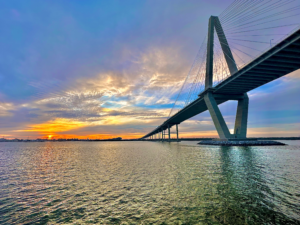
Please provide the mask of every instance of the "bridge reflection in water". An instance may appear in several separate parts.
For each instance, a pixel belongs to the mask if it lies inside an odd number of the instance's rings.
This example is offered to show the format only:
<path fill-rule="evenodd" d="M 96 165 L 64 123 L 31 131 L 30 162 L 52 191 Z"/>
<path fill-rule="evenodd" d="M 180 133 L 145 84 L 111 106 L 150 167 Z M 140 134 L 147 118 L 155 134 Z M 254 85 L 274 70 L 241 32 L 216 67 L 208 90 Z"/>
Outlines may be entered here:
<path fill-rule="evenodd" d="M 298 173 L 294 170 L 292 165 L 286 166 L 285 161 L 289 161 L 294 165 L 298 159 L 290 160 L 298 154 L 295 147 L 288 146 L 282 147 L 253 147 L 201 146 L 201 151 L 197 150 L 190 146 L 190 150 L 183 151 L 185 143 L 177 144 L 177 150 L 178 164 L 175 170 L 178 172 L 175 185 L 178 192 L 178 201 L 175 207 L 178 212 L 183 214 L 190 215 L 189 220 L 191 224 L 201 221 L 205 224 L 217 222 L 224 224 L 299 224 L 299 197 L 297 194 L 297 185 L 292 183 L 296 181 L 296 177 L 300 178 Z M 173 152 L 176 144 L 171 144 L 165 143 L 164 145 L 169 145 Z M 181 160 L 185 154 L 186 161 Z"/>

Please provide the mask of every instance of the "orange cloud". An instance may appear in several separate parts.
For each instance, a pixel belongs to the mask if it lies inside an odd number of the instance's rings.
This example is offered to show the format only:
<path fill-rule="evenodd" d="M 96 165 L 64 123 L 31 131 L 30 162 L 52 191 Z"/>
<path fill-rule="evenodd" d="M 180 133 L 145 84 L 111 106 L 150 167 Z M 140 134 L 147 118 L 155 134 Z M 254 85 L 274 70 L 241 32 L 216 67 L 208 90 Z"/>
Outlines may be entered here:
<path fill-rule="evenodd" d="M 122 137 L 124 139 L 136 139 L 141 137 L 145 134 L 143 133 L 132 133 L 128 134 L 122 133 L 124 134 L 89 134 L 85 135 L 67 134 L 62 134 L 64 135 L 57 134 L 49 135 L 45 135 L 41 138 L 46 139 L 61 139 L 59 138 L 66 139 L 70 139 L 74 138 L 83 139 L 109 139 L 118 137 Z M 50 138 L 48 137 L 51 136 Z"/>
<path fill-rule="evenodd" d="M 45 134 L 49 135 L 53 133 L 60 132 L 62 132 L 76 129 L 87 126 L 88 125 L 87 123 L 74 120 L 57 118 L 58 119 L 41 124 L 36 124 L 30 125 L 28 129 L 23 130 L 19 130 L 16 132 L 38 132 L 42 134 Z"/>

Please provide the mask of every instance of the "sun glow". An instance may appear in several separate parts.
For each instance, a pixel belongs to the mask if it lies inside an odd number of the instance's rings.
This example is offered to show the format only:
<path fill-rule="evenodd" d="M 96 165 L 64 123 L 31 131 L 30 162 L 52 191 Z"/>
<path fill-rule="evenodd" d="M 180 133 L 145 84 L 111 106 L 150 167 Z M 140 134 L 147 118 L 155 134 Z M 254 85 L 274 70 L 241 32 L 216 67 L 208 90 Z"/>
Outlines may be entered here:
<path fill-rule="evenodd" d="M 55 120 L 40 124 L 34 124 L 30 125 L 28 129 L 24 130 L 20 130 L 22 131 L 33 132 L 39 132 L 42 134 L 47 134 L 55 132 L 61 132 L 66 131 L 73 130 L 84 127 L 88 125 L 88 123 L 75 120 L 65 119 L 60 118 L 56 118 Z"/>

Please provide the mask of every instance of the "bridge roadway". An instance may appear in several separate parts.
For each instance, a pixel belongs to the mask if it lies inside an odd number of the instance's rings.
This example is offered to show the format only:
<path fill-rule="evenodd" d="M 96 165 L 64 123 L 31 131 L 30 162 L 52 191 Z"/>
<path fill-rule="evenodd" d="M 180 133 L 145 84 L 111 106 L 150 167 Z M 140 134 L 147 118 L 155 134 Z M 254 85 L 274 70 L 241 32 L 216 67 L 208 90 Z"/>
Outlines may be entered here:
<path fill-rule="evenodd" d="M 192 102 L 168 119 L 161 125 L 141 138 L 142 139 L 149 137 L 158 133 L 171 127 L 207 110 L 207 107 L 203 97 L 208 91 L 212 92 L 218 105 L 230 100 L 239 99 L 243 94 L 281 77 L 290 73 L 300 68 L 300 29 L 289 36 L 266 52 L 261 55 L 257 58 L 216 86 L 199 94 L 199 98 Z"/>

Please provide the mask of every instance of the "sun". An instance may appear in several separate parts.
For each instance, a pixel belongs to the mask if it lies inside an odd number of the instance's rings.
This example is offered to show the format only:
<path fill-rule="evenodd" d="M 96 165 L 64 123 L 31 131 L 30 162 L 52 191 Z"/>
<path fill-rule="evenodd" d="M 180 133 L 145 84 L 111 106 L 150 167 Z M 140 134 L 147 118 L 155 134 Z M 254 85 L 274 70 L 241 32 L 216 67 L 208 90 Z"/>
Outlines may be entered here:
<path fill-rule="evenodd" d="M 52 140 L 51 139 L 53 135 L 48 135 L 48 140 Z"/>

